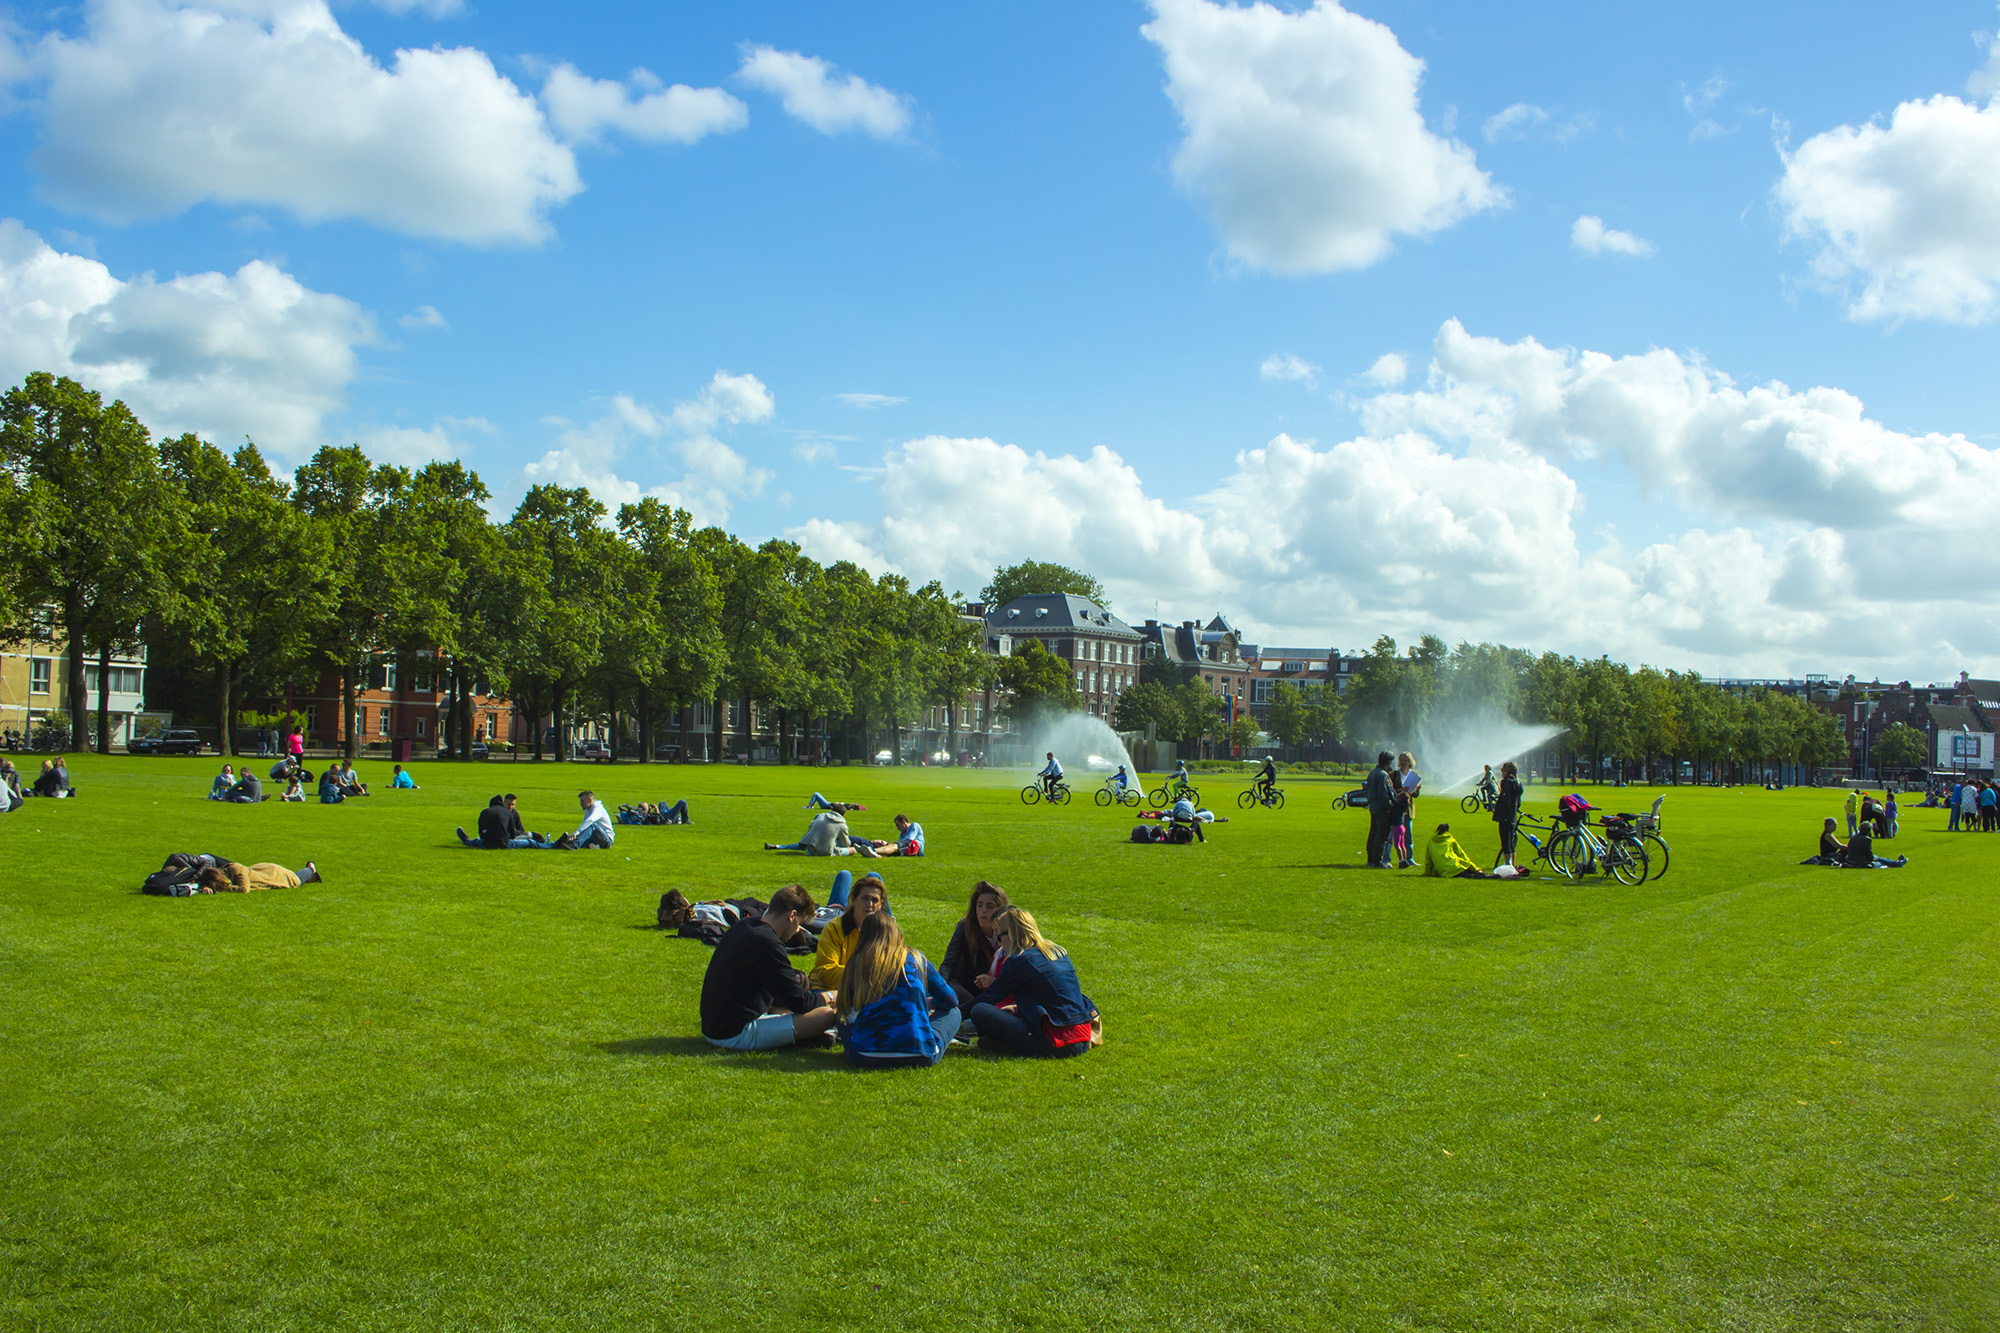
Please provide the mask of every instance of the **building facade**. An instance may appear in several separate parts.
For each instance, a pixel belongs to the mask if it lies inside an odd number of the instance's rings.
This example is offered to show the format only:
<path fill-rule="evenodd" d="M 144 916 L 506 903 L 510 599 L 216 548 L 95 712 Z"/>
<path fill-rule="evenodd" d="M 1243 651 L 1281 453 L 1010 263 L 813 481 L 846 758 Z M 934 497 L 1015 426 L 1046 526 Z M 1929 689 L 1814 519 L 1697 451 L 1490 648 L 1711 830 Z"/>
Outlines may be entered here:
<path fill-rule="evenodd" d="M 68 725 L 85 724 L 87 741 L 95 744 L 95 715 L 99 702 L 99 662 L 95 653 L 84 661 L 85 695 L 81 709 L 72 710 L 69 695 L 69 656 L 65 642 L 58 631 L 49 638 L 34 638 L 0 648 L 0 733 L 12 733 L 25 742 L 32 740 L 38 726 L 59 718 Z M 143 645 L 134 652 L 113 654 L 110 659 L 110 691 L 107 703 L 112 747 L 124 747 L 136 736 L 143 707 L 147 655 Z"/>
<path fill-rule="evenodd" d="M 1144 640 L 1140 632 L 1089 600 L 1066 594 L 1024 596 L 997 608 L 981 608 L 990 647 L 1002 656 L 1009 655 L 1021 640 L 1033 638 L 1069 666 L 1090 715 L 1109 720 L 1123 691 L 1138 683 L 1142 666 Z"/>

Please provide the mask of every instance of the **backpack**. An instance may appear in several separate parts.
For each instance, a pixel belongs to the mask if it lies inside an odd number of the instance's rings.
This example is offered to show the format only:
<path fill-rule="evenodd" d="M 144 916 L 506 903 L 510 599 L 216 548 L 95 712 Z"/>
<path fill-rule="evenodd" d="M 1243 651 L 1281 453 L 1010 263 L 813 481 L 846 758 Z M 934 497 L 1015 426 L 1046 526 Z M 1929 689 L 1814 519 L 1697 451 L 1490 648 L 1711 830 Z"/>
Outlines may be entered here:
<path fill-rule="evenodd" d="M 1572 793 L 1561 798 L 1558 804 L 1559 815 L 1566 823 L 1575 824 L 1582 821 L 1593 807 L 1581 794 Z"/>
<path fill-rule="evenodd" d="M 178 866 L 171 865 L 148 875 L 142 885 L 141 891 L 147 895 L 178 897 L 193 896 L 198 892 L 196 881 L 200 872 L 194 865 L 189 864 Z"/>
<path fill-rule="evenodd" d="M 1131 829 L 1130 842 L 1148 844 L 1164 840 L 1164 830 L 1154 826 L 1141 825 Z"/>

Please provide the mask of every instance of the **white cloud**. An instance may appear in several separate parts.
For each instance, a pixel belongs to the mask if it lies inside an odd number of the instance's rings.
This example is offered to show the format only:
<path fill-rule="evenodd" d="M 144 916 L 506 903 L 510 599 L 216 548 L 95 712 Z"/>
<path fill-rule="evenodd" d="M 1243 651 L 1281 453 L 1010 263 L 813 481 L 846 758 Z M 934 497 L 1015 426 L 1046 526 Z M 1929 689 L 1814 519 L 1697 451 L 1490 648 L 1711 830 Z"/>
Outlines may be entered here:
<path fill-rule="evenodd" d="M 718 371 L 695 399 L 679 402 L 663 412 L 623 394 L 614 396 L 607 412 L 581 427 L 557 417 L 553 422 L 564 427 L 553 448 L 522 470 L 524 483 L 587 487 L 610 510 L 650 495 L 690 510 L 698 524 L 725 524 L 734 501 L 761 493 L 773 475 L 712 435 L 716 427 L 769 420 L 776 408 L 769 391 L 755 376 Z M 648 486 L 618 473 L 636 439 L 665 441 L 648 450 L 655 460 L 677 462 L 682 473 L 677 479 Z"/>
<path fill-rule="evenodd" d="M 399 318 L 398 324 L 407 329 L 449 329 L 448 323 L 438 310 L 432 305 L 425 304 L 419 306 L 416 310 Z"/>
<path fill-rule="evenodd" d="M 634 72 L 631 83 L 638 93 L 617 81 L 592 79 L 567 63 L 556 66 L 545 82 L 540 96 L 555 127 L 571 140 L 596 141 L 608 127 L 644 142 L 691 144 L 711 134 L 728 133 L 742 128 L 749 122 L 746 105 L 722 89 L 674 85 L 662 88 L 658 79 L 643 69 Z"/>
<path fill-rule="evenodd" d="M 1581 215 L 1572 226 L 1571 239 L 1573 248 L 1591 255 L 1611 254 L 1642 258 L 1651 256 L 1656 252 L 1653 244 L 1629 232 L 1606 227 L 1601 218 L 1593 215 Z"/>
<path fill-rule="evenodd" d="M 1816 246 L 1811 268 L 1820 280 L 1847 294 L 1849 316 L 1857 320 L 1915 318 L 1975 325 L 1992 318 L 2000 304 L 2000 101 L 1982 108 L 1948 95 L 1900 104 L 1887 125 L 1840 126 L 1809 138 L 1788 158 L 1776 191 L 1788 235 Z"/>
<path fill-rule="evenodd" d="M 432 19 L 439 19 L 456 16 L 463 12 L 463 0 L 367 0 L 372 6 L 399 16 L 414 12 L 421 12 Z"/>
<path fill-rule="evenodd" d="M 109 397 L 122 397 L 157 435 L 192 430 L 228 447 L 247 435 L 274 455 L 299 457 L 321 443 L 323 418 L 340 407 L 357 367 L 356 349 L 375 341 L 373 324 L 362 308 L 339 296 L 311 291 L 274 265 L 256 260 L 230 275 L 210 271 L 159 281 L 149 274 L 122 281 L 96 260 L 56 251 L 13 219 L 0 220 L 0 380 L 11 385 L 35 369 L 69 376 Z"/>
<path fill-rule="evenodd" d="M 1407 359 L 1399 353 L 1389 352 L 1379 357 L 1363 374 L 1363 378 L 1379 388 L 1390 388 L 1400 385 L 1409 374 Z"/>
<path fill-rule="evenodd" d="M 1243 8 L 1204 0 L 1154 0 L 1155 18 L 1141 30 L 1162 51 L 1170 96 L 1187 131 L 1173 164 L 1182 187 L 1206 199 L 1229 254 L 1246 264 L 1283 273 L 1315 273 L 1366 267 L 1388 254 L 1396 235 L 1426 236 L 1506 201 L 1465 144 L 1431 134 L 1417 104 L 1423 62 L 1405 52 L 1389 28 L 1323 0 L 1296 14 L 1260 2 Z"/>
<path fill-rule="evenodd" d="M 986 439 L 920 438 L 891 450 L 872 483 L 881 514 L 874 521 L 814 519 L 790 531 L 811 552 L 971 588 L 995 564 L 1031 556 L 1080 565 L 1104 578 L 1116 602 L 1145 609 L 1171 593 L 1170 613 L 1223 606 L 1261 633 L 1345 642 L 1428 631 L 1713 670 L 1716 654 L 1741 670 L 1825 670 L 1829 662 L 1906 661 L 1911 644 L 2000 651 L 2000 587 L 1948 580 L 1913 592 L 1898 561 L 1918 541 L 1946 567 L 1981 557 L 2000 518 L 2000 457 L 1957 436 L 1905 436 L 1865 417 L 1858 401 L 1836 389 L 1738 388 L 1708 367 L 1663 350 L 1624 358 L 1474 337 L 1453 321 L 1441 328 L 1426 388 L 1378 395 L 1364 406 L 1364 435 L 1328 446 L 1283 435 L 1246 452 L 1208 493 L 1173 503 L 1149 492 L 1137 469 L 1107 449 L 1054 457 Z M 1640 480 L 1717 519 L 1643 546 L 1577 536 L 1590 500 L 1563 464 L 1577 454 L 1617 460 Z M 1164 559 L 1176 573 L 1166 586 L 1157 575 Z"/>
<path fill-rule="evenodd" d="M 463 457 L 463 451 L 441 424 L 425 428 L 403 427 L 375 427 L 358 432 L 355 441 L 371 459 L 416 470 L 435 460 L 449 460 Z"/>
<path fill-rule="evenodd" d="M 850 407 L 867 410 L 903 405 L 909 401 L 907 397 L 864 392 L 838 393 L 837 398 Z"/>
<path fill-rule="evenodd" d="M 1290 382 L 1303 382 L 1309 389 L 1315 387 L 1320 368 L 1291 353 L 1273 353 L 1260 364 L 1260 377 L 1267 381 Z"/>
<path fill-rule="evenodd" d="M 81 36 L 49 34 L 33 50 L 34 67 L 46 83 L 36 161 L 48 196 L 63 207 L 120 222 L 170 215 L 202 202 L 281 207 L 310 222 L 353 218 L 403 233 L 480 244 L 534 243 L 548 234 L 546 213 L 582 189 L 571 150 L 552 136 L 537 102 L 499 74 L 485 53 L 466 47 L 399 50 L 386 69 L 341 29 L 323 0 L 244 0 L 240 3 L 177 4 L 167 0 L 90 0 Z"/>
<path fill-rule="evenodd" d="M 1483 136 L 1489 144 L 1508 139 L 1526 138 L 1529 131 L 1548 123 L 1549 113 L 1538 105 L 1517 101 L 1486 120 L 1482 128 Z"/>
<path fill-rule="evenodd" d="M 792 453 L 809 466 L 814 466 L 821 462 L 837 458 L 837 448 L 833 443 L 823 439 L 805 439 L 794 445 Z"/>
<path fill-rule="evenodd" d="M 825 60 L 764 45 L 747 46 L 737 76 L 744 84 L 779 97 L 786 112 L 827 136 L 855 130 L 888 141 L 905 136 L 913 118 L 907 98 L 852 75 L 836 76 L 835 68 Z"/>
<path fill-rule="evenodd" d="M 2000 93 L 2000 33 L 1981 33 L 1981 39 L 1987 50 L 1987 63 L 1967 80 L 1967 90 L 1974 98 L 1990 98 Z"/>

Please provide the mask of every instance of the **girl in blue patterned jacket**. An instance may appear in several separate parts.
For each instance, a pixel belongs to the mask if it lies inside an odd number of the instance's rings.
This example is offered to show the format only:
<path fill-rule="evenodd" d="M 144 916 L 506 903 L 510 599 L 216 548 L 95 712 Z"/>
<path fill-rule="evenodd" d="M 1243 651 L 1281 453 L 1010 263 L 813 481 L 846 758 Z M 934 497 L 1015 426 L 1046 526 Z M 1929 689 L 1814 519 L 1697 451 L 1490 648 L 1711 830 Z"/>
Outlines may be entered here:
<path fill-rule="evenodd" d="M 875 911 L 862 921 L 857 945 L 842 971 L 834 1006 L 839 1019 L 838 1033 L 849 1063 L 863 1069 L 937 1064 L 960 1024 L 955 994 L 923 954 L 908 948 L 893 915 Z"/>

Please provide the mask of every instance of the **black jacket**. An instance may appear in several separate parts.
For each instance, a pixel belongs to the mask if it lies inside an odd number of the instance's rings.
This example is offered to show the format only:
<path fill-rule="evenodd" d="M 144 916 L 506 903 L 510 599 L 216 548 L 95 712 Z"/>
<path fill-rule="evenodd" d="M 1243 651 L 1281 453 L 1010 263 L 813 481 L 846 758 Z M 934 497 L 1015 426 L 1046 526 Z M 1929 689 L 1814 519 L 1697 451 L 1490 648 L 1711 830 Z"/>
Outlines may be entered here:
<path fill-rule="evenodd" d="M 1493 814 L 1494 821 L 1505 825 L 1517 822 L 1523 794 L 1522 784 L 1515 777 L 1502 777 Z"/>
<path fill-rule="evenodd" d="M 742 919 L 722 936 L 705 974 L 700 1003 L 701 1030 L 706 1037 L 723 1040 L 739 1035 L 748 1024 L 767 1012 L 805 1013 L 819 1006 L 818 995 L 807 986 L 805 975 L 794 967 L 772 927 L 761 917 Z"/>
<path fill-rule="evenodd" d="M 510 843 L 510 824 L 518 822 L 504 805 L 489 805 L 480 811 L 477 822 L 479 841 L 483 847 L 493 849 L 505 849 Z"/>
<path fill-rule="evenodd" d="M 1394 777 L 1389 770 L 1378 764 L 1370 773 L 1364 785 L 1371 816 L 1389 817 L 1397 812 L 1396 795 L 1398 788 Z"/>
<path fill-rule="evenodd" d="M 990 944 L 982 946 L 982 942 L 968 938 L 969 932 L 965 921 L 962 917 L 954 928 L 939 970 L 947 982 L 971 992 L 977 993 L 977 977 L 983 974 L 990 965 L 993 954 Z"/>

